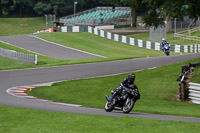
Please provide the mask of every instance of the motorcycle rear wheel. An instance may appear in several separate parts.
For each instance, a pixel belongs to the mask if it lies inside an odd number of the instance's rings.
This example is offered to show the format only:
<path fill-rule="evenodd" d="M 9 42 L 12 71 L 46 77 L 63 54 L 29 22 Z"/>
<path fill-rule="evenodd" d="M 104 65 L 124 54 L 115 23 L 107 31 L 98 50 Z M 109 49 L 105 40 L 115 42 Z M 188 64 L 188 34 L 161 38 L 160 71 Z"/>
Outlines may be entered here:
<path fill-rule="evenodd" d="M 122 109 L 123 113 L 129 113 L 133 108 L 135 103 L 134 99 L 127 99 L 127 100 L 124 104 Z"/>
<path fill-rule="evenodd" d="M 114 106 L 111 102 L 107 101 L 105 105 L 105 111 L 107 112 L 111 112 L 114 108 Z"/>

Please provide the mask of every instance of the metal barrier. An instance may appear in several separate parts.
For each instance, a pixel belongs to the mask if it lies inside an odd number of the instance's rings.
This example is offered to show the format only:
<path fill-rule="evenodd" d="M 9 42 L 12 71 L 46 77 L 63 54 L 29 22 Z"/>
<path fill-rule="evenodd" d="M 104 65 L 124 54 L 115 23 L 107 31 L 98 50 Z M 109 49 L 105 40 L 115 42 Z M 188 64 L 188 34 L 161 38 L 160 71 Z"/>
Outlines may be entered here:
<path fill-rule="evenodd" d="M 194 67 L 200 66 L 200 62 L 196 63 L 191 63 L 187 65 L 183 66 L 182 67 L 182 73 L 177 80 L 178 82 L 179 80 L 179 99 L 182 101 L 187 101 L 189 97 L 190 99 L 192 95 L 193 96 L 197 96 L 198 95 L 193 93 L 195 92 L 196 94 L 197 90 L 196 92 L 197 87 L 191 87 L 190 82 L 189 78 L 190 79 L 191 78 L 193 70 L 194 70 Z M 195 103 L 199 102 L 195 100 L 195 99 L 191 102 Z M 199 89 L 199 101 L 200 99 L 200 87 Z M 190 89 L 193 88 L 192 90 Z M 199 103 L 200 105 L 200 100 Z"/>
<path fill-rule="evenodd" d="M 116 34 L 109 32 L 107 32 L 103 30 L 96 28 L 94 28 L 90 26 L 62 26 L 61 28 L 61 32 L 88 32 L 105 38 L 120 42 L 145 48 L 150 49 L 158 50 L 158 51 L 162 50 L 162 47 L 160 43 L 159 42 L 155 42 L 155 43 L 150 41 L 146 41 L 134 38 L 132 38 L 127 36 Z M 190 45 L 177 45 L 171 44 L 170 47 L 171 45 L 170 51 L 172 52 L 176 52 L 178 53 L 183 52 L 188 53 L 192 52 L 199 53 L 200 51 L 200 44 Z"/>
<path fill-rule="evenodd" d="M 26 54 L 14 51 L 15 50 L 9 50 L 1 48 L 0 49 L 0 56 L 6 57 L 14 60 L 26 62 L 35 64 L 36 66 L 37 64 L 37 55 L 30 54 Z"/>
<path fill-rule="evenodd" d="M 200 104 L 200 84 L 190 82 L 189 85 L 189 98 L 191 99 L 192 103 Z"/>

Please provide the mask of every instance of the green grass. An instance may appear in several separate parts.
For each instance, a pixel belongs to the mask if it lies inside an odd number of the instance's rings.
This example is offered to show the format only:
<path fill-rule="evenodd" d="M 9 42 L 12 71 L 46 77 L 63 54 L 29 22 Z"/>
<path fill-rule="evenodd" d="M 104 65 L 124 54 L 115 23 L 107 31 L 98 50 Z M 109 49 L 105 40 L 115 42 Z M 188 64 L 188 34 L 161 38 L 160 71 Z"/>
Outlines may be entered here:
<path fill-rule="evenodd" d="M 132 37 L 138 39 L 149 41 L 149 33 L 147 32 L 143 33 L 140 33 L 129 35 L 126 36 Z"/>
<path fill-rule="evenodd" d="M 108 57 L 109 58 L 116 58 L 120 59 L 125 58 L 131 58 L 146 57 L 147 53 L 148 54 L 151 56 L 159 56 L 163 55 L 161 51 L 149 50 L 144 48 L 140 48 L 138 47 L 125 44 L 117 42 L 103 38 L 93 34 L 87 33 L 81 32 L 83 33 L 70 33 L 56 34 L 52 34 L 44 36 L 40 36 L 41 38 L 54 42 L 67 46 L 85 51 Z"/>
<path fill-rule="evenodd" d="M 200 31 L 195 31 L 197 32 L 193 32 L 191 35 L 191 36 L 195 36 L 200 37 Z"/>
<path fill-rule="evenodd" d="M 16 35 L 29 34 L 46 28 L 45 21 L 45 17 L 36 17 L 34 18 L 0 18 L 0 36 L 5 36 Z"/>
<path fill-rule="evenodd" d="M 189 41 L 178 39 L 174 39 L 174 33 L 167 33 L 166 40 L 169 41 L 167 42 L 171 44 L 186 45 L 192 45 L 197 43 L 195 42 Z M 149 41 L 149 33 L 147 32 L 145 33 L 141 33 L 129 35 L 127 36 L 131 37 L 143 40 Z M 194 34 L 197 36 L 199 36 L 200 34 L 199 33 Z"/>
<path fill-rule="evenodd" d="M 198 68 L 195 68 L 194 72 L 193 72 L 191 81 L 196 83 L 200 83 L 200 67 L 196 67 Z"/>
<path fill-rule="evenodd" d="M 139 72 L 135 72 L 136 76 L 136 84 L 139 88 L 141 95 L 141 100 L 137 101 L 133 111 L 138 112 L 145 112 L 159 114 L 177 115 L 182 116 L 187 116 L 200 117 L 200 112 L 199 114 L 200 107 L 199 105 L 191 104 L 183 102 L 174 101 L 171 99 L 175 98 L 177 91 L 178 93 L 179 84 L 176 80 L 181 72 L 181 66 L 193 62 L 199 62 L 200 58 L 182 63 L 174 64 L 161 67 L 154 69 L 141 71 Z M 46 86 L 44 87 L 34 88 L 32 92 L 26 91 L 29 95 L 37 96 L 36 97 L 44 99 L 49 99 L 55 101 L 59 101 L 68 103 L 79 104 L 88 107 L 99 108 L 103 108 L 106 101 L 105 96 L 106 94 L 110 94 L 111 90 L 116 88 L 123 79 L 127 77 L 128 74 L 117 75 L 113 76 L 97 78 L 86 79 L 67 81 L 53 84 L 50 88 Z"/>
<path fill-rule="evenodd" d="M 159 132 L 166 133 L 195 133 L 199 132 L 200 128 L 199 123 L 189 122 L 173 121 L 169 121 L 153 120 L 136 118 L 128 117 L 123 117 L 119 118 L 97 115 L 74 114 L 68 113 L 64 113 L 45 111 L 34 110 L 15 107 L 11 107 L 5 106 L 0 105 L 0 132 L 3 133 L 43 133 L 45 132 L 50 133 L 103 133 L 113 131 L 111 132 L 118 133 L 124 132 L 129 133 L 135 132 L 144 133 L 161 133 Z"/>
<path fill-rule="evenodd" d="M 86 59 L 68 60 L 54 59 L 46 56 L 38 55 L 38 65 L 36 66 L 30 64 L 28 65 L 15 66 L 13 62 L 12 70 L 13 69 L 22 68 L 39 67 L 56 66 L 61 65 L 65 65 L 83 63 L 98 62 L 116 60 L 127 59 L 145 57 L 147 56 L 147 53 L 150 57 L 157 56 L 164 56 L 162 52 L 160 51 L 153 50 L 149 50 L 144 48 L 140 48 L 135 46 L 131 46 L 126 44 L 115 42 L 92 34 L 86 33 L 54 33 L 50 34 L 41 34 L 41 38 L 61 44 L 67 46 L 85 51 L 104 56 L 108 57 L 106 58 L 90 58 Z M 0 42 L 0 47 L 17 51 L 17 52 L 30 53 L 32 53 L 22 49 L 9 45 Z M 5 64 L 1 63 L 0 66 L 0 70 L 10 69 L 12 68 L 8 68 Z M 8 59 L 7 58 L 8 62 L 12 62 L 13 61 Z M 0 60 L 1 62 L 1 57 Z"/>
<path fill-rule="evenodd" d="M 15 68 L 28 68 L 33 67 L 33 65 L 29 63 L 22 62 L 8 59 L 0 56 L 0 70 L 3 70 L 1 69 L 6 70 L 7 70 Z"/>

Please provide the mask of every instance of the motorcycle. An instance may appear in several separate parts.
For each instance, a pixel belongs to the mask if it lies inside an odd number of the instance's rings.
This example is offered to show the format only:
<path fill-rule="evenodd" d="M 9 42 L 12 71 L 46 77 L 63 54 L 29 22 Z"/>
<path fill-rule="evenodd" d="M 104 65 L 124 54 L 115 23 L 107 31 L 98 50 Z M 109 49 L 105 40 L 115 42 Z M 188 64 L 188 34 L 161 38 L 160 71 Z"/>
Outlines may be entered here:
<path fill-rule="evenodd" d="M 124 114 L 125 113 L 129 113 L 132 110 L 137 99 L 136 96 L 137 98 L 138 93 L 137 91 L 133 89 L 129 89 L 120 85 L 114 92 L 112 89 L 111 94 L 112 96 L 113 94 L 118 92 L 121 91 L 121 94 L 120 95 L 116 95 L 113 97 L 109 97 L 107 94 L 106 97 L 107 101 L 105 105 L 105 110 L 106 112 L 110 112 L 114 110 L 122 110 Z"/>
<path fill-rule="evenodd" d="M 165 45 L 163 46 L 164 52 L 166 55 L 167 56 L 171 55 L 170 54 L 170 47 L 168 43 L 167 45 Z"/>

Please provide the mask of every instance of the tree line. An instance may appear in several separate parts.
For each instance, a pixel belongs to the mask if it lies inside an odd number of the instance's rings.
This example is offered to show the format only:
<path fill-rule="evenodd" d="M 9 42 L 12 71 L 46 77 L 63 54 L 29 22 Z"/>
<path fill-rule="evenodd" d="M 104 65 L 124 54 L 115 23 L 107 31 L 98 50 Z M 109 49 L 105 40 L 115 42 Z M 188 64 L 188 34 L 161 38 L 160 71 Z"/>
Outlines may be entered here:
<path fill-rule="evenodd" d="M 174 18 L 182 19 L 184 15 L 188 15 L 192 18 L 196 19 L 197 20 L 200 15 L 200 0 L 0 0 L 0 17 L 10 17 L 14 16 L 17 17 L 38 16 L 42 16 L 45 14 L 54 14 L 57 16 L 66 16 L 72 14 L 73 14 L 74 8 L 74 1 L 79 2 L 76 6 L 76 11 L 78 12 L 93 8 L 99 6 L 127 6 L 131 7 L 132 11 L 131 13 L 133 26 L 137 25 L 136 24 L 137 16 L 139 11 L 143 13 L 144 14 L 142 18 L 144 22 L 145 22 L 147 26 L 153 26 L 164 25 L 165 22 Z"/>
<path fill-rule="evenodd" d="M 3 17 L 9 17 L 13 16 L 17 17 L 36 16 L 40 16 L 46 14 L 54 14 L 59 16 L 63 16 L 73 14 L 74 7 L 74 3 L 75 1 L 79 3 L 76 6 L 76 12 L 81 11 L 96 7 L 97 6 L 113 6 L 116 4 L 111 4 L 113 3 L 108 0 L 1 0 L 0 3 L 0 16 Z"/>

